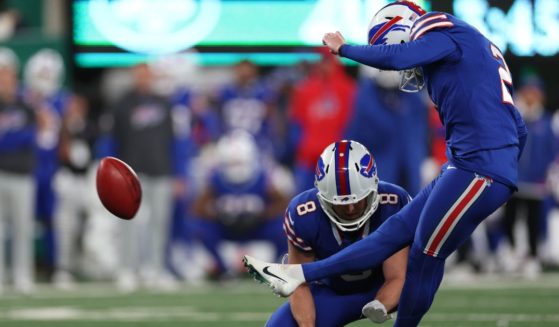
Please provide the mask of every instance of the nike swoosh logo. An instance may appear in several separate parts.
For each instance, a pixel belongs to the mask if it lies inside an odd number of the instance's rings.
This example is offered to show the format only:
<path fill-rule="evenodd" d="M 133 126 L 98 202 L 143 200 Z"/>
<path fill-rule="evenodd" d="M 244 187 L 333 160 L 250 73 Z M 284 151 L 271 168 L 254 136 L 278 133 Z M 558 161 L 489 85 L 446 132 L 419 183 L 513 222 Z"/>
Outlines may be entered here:
<path fill-rule="evenodd" d="M 269 271 L 269 267 L 271 266 L 266 266 L 263 270 L 264 273 L 268 275 L 276 278 L 286 283 L 287 283 L 287 281 L 274 274 L 270 272 Z"/>

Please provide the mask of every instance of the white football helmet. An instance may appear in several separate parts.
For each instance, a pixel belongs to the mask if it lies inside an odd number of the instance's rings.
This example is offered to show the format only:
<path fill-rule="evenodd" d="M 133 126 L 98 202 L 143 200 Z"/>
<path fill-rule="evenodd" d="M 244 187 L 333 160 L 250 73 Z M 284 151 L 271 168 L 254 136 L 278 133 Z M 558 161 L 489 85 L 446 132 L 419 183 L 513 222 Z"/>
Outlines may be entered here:
<path fill-rule="evenodd" d="M 64 63 L 61 55 L 57 51 L 50 49 L 42 49 L 33 55 L 27 62 L 24 68 L 24 80 L 26 85 L 32 90 L 44 96 L 49 96 L 53 94 L 61 88 L 64 76 Z"/>
<path fill-rule="evenodd" d="M 343 231 L 355 231 L 362 227 L 377 209 L 379 201 L 378 192 L 378 186 L 379 182 L 375 160 L 368 150 L 361 144 L 355 141 L 343 140 L 329 145 L 323 152 L 318 161 L 315 172 L 315 185 L 318 190 L 318 198 L 322 208 L 333 223 Z M 354 204 L 364 199 L 367 201 L 365 209 L 360 217 L 350 220 L 340 217 L 333 209 L 333 205 L 343 205 Z"/>
<path fill-rule="evenodd" d="M 253 136 L 247 132 L 239 129 L 240 130 L 234 130 L 219 139 L 217 146 L 218 161 L 220 164 L 219 168 L 224 177 L 230 182 L 234 184 L 241 184 L 246 183 L 255 177 L 261 166 L 259 159 L 257 146 Z"/>
<path fill-rule="evenodd" d="M 426 13 L 421 7 L 410 1 L 397 1 L 385 6 L 377 12 L 371 21 L 368 27 L 368 40 L 370 45 L 385 45 L 405 43 L 410 42 L 411 27 L 418 18 Z M 407 92 L 416 92 L 422 89 L 424 85 L 423 73 L 420 67 L 401 71 L 400 90 Z"/>

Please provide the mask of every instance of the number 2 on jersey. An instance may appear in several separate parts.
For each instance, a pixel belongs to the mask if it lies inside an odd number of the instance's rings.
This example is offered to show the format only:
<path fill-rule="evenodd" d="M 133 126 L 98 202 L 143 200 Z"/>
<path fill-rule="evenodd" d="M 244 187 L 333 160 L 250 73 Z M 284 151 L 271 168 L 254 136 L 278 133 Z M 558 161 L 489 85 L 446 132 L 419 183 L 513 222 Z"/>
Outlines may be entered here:
<path fill-rule="evenodd" d="M 509 104 L 514 105 L 513 99 L 511 94 L 506 85 L 512 86 L 512 78 L 508 67 L 500 50 L 493 44 L 491 44 L 491 50 L 492 54 L 496 59 L 500 61 L 499 69 L 499 73 L 501 82 L 502 92 L 502 101 Z"/>

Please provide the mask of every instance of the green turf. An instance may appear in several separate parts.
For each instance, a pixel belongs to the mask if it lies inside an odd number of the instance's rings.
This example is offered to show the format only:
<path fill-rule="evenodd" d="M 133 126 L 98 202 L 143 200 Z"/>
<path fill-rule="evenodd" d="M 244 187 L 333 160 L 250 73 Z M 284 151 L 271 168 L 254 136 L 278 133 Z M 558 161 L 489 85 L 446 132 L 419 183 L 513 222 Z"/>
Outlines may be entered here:
<path fill-rule="evenodd" d="M 42 286 L 39 293 L 31 297 L 23 297 L 8 293 L 0 298 L 0 326 L 91 327 L 108 326 L 115 327 L 150 326 L 165 327 L 186 326 L 190 327 L 237 326 L 242 327 L 262 326 L 270 313 L 285 300 L 273 296 L 265 286 L 248 281 L 244 281 L 235 284 L 202 286 L 183 286 L 179 291 L 171 293 L 158 293 L 140 292 L 128 295 L 116 294 L 110 285 L 85 284 L 79 291 L 67 292 L 56 291 L 47 286 Z M 533 326 L 541 327 L 559 326 L 559 276 L 553 275 L 532 283 L 520 281 L 485 280 L 455 285 L 446 283 L 442 287 L 430 312 L 425 318 L 421 326 L 468 326 L 476 327 L 495 326 L 500 327 Z M 349 325 L 353 327 L 374 326 L 366 320 Z M 382 326 L 392 326 L 390 322 Z"/>

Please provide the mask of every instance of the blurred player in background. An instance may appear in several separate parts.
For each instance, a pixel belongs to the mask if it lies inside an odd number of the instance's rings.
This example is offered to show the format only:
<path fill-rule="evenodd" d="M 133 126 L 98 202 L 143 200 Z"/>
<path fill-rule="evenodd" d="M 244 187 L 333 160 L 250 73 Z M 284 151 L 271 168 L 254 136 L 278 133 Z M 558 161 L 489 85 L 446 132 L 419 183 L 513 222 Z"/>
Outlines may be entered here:
<path fill-rule="evenodd" d="M 275 157 L 280 164 L 287 166 L 292 167 L 295 156 L 295 150 L 298 146 L 299 138 L 298 132 L 296 126 L 290 130 L 289 117 L 290 101 L 293 90 L 297 84 L 307 77 L 312 64 L 307 61 L 302 61 L 293 65 L 277 67 L 266 75 L 266 83 L 273 91 L 275 95 L 275 103 L 277 110 L 274 111 L 274 119 L 276 135 L 274 140 L 274 149 Z"/>
<path fill-rule="evenodd" d="M 18 59 L 11 49 L 0 48 L 0 291 L 6 278 L 5 261 L 5 236 L 11 235 L 11 276 L 16 291 L 25 294 L 33 292 L 34 288 L 34 267 L 33 246 L 35 185 L 33 178 L 33 171 L 37 162 L 35 152 L 37 123 L 34 110 L 23 101 L 18 92 L 19 82 L 17 77 L 18 71 Z"/>
<path fill-rule="evenodd" d="M 53 217 L 57 201 L 53 187 L 53 179 L 59 167 L 58 152 L 60 130 L 64 114 L 70 98 L 70 93 L 62 88 L 65 71 L 64 63 L 62 57 L 57 51 L 45 48 L 38 51 L 30 57 L 24 68 L 25 99 L 34 109 L 41 123 L 37 132 L 37 158 L 40 164 L 36 166 L 34 172 L 37 186 L 36 191 L 36 216 L 44 227 L 43 240 L 47 258 L 42 258 L 50 269 L 54 264 L 56 255 L 54 242 Z"/>
<path fill-rule="evenodd" d="M 73 96 L 70 100 L 62 122 L 60 136 L 59 157 L 60 167 L 54 179 L 54 186 L 57 196 L 54 225 L 56 234 L 56 269 L 53 278 L 56 287 L 67 289 L 74 287 L 74 278 L 79 266 L 79 250 L 83 248 L 78 242 L 81 238 L 83 227 L 87 225 L 83 218 L 90 219 L 89 214 L 91 210 L 91 179 L 89 175 L 94 160 L 93 149 L 97 134 L 97 128 L 93 121 L 88 117 L 89 107 L 86 99 L 80 96 Z"/>
<path fill-rule="evenodd" d="M 308 76 L 294 87 L 291 99 L 290 108 L 289 127 L 292 141 L 295 145 L 295 165 L 294 170 L 297 192 L 302 192 L 313 186 L 315 164 L 322 151 L 328 144 L 342 138 L 343 132 L 352 114 L 352 109 L 355 93 L 355 82 L 345 71 L 338 58 L 327 52 L 321 50 L 321 60 L 315 64 Z"/>
<path fill-rule="evenodd" d="M 518 215 L 522 213 L 524 207 L 527 223 L 529 251 L 526 260 L 517 259 L 511 261 L 517 263 L 524 262 L 520 267 L 505 267 L 505 270 L 518 269 L 525 277 L 533 279 L 537 277 L 541 271 L 540 261 L 538 255 L 538 247 L 540 239 L 541 222 L 544 217 L 544 202 L 550 194 L 546 183 L 548 170 L 555 157 L 556 145 L 551 123 L 551 117 L 545 110 L 545 94 L 543 82 L 536 76 L 528 76 L 523 79 L 515 100 L 519 110 L 523 117 L 530 132 L 527 139 L 525 149 L 519 161 L 519 178 L 518 191 L 507 203 L 504 216 L 504 225 L 507 238 L 514 249 L 516 247 L 515 228 Z"/>
<path fill-rule="evenodd" d="M 421 181 L 421 163 L 427 158 L 427 119 L 428 109 L 423 94 L 405 93 L 399 91 L 398 86 L 400 81 L 398 72 L 392 71 L 384 71 L 361 65 L 360 70 L 362 76 L 359 82 L 353 109 L 354 113 L 351 120 L 346 129 L 345 136 L 349 139 L 355 140 L 365 145 L 367 149 L 374 151 L 376 162 L 383 167 L 381 177 L 384 181 L 401 185 L 413 195 L 417 194 L 422 186 Z"/>
<path fill-rule="evenodd" d="M 187 215 L 196 195 L 197 178 L 204 174 L 198 169 L 188 169 L 187 167 L 197 165 L 192 162 L 204 146 L 217 140 L 221 132 L 220 120 L 215 108 L 211 106 L 207 95 L 202 93 L 195 81 L 200 81 L 198 69 L 193 52 L 161 56 L 149 64 L 154 76 L 154 89 L 157 94 L 168 99 L 171 104 L 173 127 L 175 134 L 174 150 L 176 158 L 183 158 L 183 160 L 175 160 L 175 179 L 173 187 L 174 206 L 170 240 L 171 245 L 168 254 L 171 259 L 171 269 L 186 277 L 181 271 L 183 264 L 176 262 L 177 254 L 187 253 L 186 257 L 192 253 L 189 223 Z M 187 269 L 183 271 L 193 271 Z"/>
<path fill-rule="evenodd" d="M 194 237 L 198 238 L 209 252 L 214 260 L 216 266 L 209 274 L 217 278 L 224 276 L 228 271 L 226 264 L 219 251 L 219 247 L 225 239 L 242 243 L 257 240 L 269 241 L 274 245 L 275 257 L 279 258 L 286 250 L 285 238 L 281 230 L 282 221 L 281 217 L 287 201 L 286 197 L 276 185 L 270 173 L 266 168 L 254 138 L 247 132 L 243 130 L 235 130 L 226 134 L 218 141 L 216 155 L 217 166 L 209 176 L 205 187 L 201 192 L 194 204 L 194 213 L 198 218 L 194 224 L 195 228 Z"/>
<path fill-rule="evenodd" d="M 245 262 L 255 276 L 265 281 L 278 293 L 285 296 L 291 294 L 301 282 L 319 280 L 328 276 L 366 269 L 378 265 L 391 255 L 403 248 L 411 245 L 405 283 L 400 299 L 395 327 L 417 326 L 431 305 L 444 273 L 445 259 L 470 236 L 478 224 L 507 201 L 516 189 L 518 177 L 518 160 L 523 150 L 527 134 L 526 127 L 513 103 L 510 73 L 499 49 L 471 26 L 446 13 L 438 12 L 427 13 L 411 1 L 398 1 L 385 6 L 374 16 L 369 28 L 369 45 L 361 46 L 347 45 L 340 32 L 325 34 L 323 43 L 334 53 L 376 68 L 402 71 L 401 89 L 408 91 L 418 91 L 425 83 L 430 96 L 437 107 L 442 122 L 446 129 L 448 163 L 437 178 L 420 192 L 412 201 L 369 236 L 326 259 L 301 265 L 284 265 L 270 264 L 246 256 Z"/>
<path fill-rule="evenodd" d="M 188 194 L 192 191 L 186 168 L 188 163 L 194 152 L 194 145 L 191 138 L 193 113 L 191 107 L 191 102 L 194 95 L 190 85 L 195 78 L 196 65 L 181 54 L 163 55 L 148 64 L 153 76 L 153 89 L 156 94 L 167 99 L 171 106 L 171 115 L 175 137 L 173 144 L 174 157 L 186 158 L 182 160 L 175 160 L 173 164 L 179 164 L 184 166 L 174 167 L 175 175 L 173 183 L 173 204 L 169 242 L 173 244 L 176 239 L 184 238 L 186 233 L 185 218 Z"/>
<path fill-rule="evenodd" d="M 248 132 L 254 136 L 262 152 L 273 153 L 272 144 L 272 140 L 275 136 L 274 125 L 272 122 L 272 112 L 276 109 L 274 104 L 275 96 L 271 90 L 263 81 L 260 76 L 259 68 L 252 62 L 247 60 L 242 60 L 234 66 L 234 79 L 233 83 L 227 85 L 218 91 L 218 96 L 217 101 L 221 114 L 223 130 L 227 132 L 237 129 L 242 129 Z"/>
<path fill-rule="evenodd" d="M 300 264 L 326 258 L 376 230 L 383 222 L 409 202 L 410 198 L 406 191 L 395 185 L 379 181 L 375 160 L 363 145 L 355 141 L 340 141 L 329 145 L 321 155 L 316 166 L 315 187 L 298 195 L 291 200 L 284 218 L 284 229 L 288 239 L 288 262 Z M 291 299 L 277 310 L 268 321 L 266 326 L 343 326 L 363 318 L 362 311 L 374 322 L 380 323 L 391 318 L 388 313 L 396 310 L 405 277 L 408 248 L 397 252 L 379 265 L 363 271 L 330 277 L 315 283 L 304 284 L 296 290 Z M 337 190 L 345 187 L 349 193 L 356 195 L 347 201 L 342 201 L 344 196 L 338 196 Z M 339 160 L 339 154 L 344 154 L 343 160 Z"/>
<path fill-rule="evenodd" d="M 117 279 L 118 286 L 124 291 L 131 291 L 137 289 L 139 278 L 147 287 L 167 288 L 172 286 L 173 281 L 166 269 L 165 259 L 166 247 L 168 242 L 173 200 L 173 180 L 175 176 L 183 182 L 182 177 L 174 168 L 187 166 L 176 162 L 187 160 L 175 151 L 176 139 L 170 101 L 154 93 L 153 72 L 147 64 L 139 64 L 131 69 L 134 84 L 132 89 L 124 94 L 116 104 L 112 113 L 113 123 L 111 135 L 114 142 L 112 151 L 119 158 L 129 164 L 139 175 L 143 191 L 142 203 L 136 218 L 132 221 L 121 224 L 120 249 L 121 253 L 120 268 Z"/>

